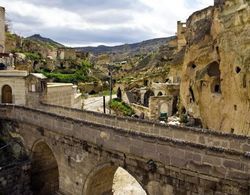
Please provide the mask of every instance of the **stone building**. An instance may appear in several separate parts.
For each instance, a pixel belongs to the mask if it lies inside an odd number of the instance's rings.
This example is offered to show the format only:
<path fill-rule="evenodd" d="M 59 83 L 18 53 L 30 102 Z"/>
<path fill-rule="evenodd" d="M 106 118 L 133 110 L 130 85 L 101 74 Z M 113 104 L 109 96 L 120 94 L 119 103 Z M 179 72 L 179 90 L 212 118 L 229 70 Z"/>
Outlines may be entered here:
<path fill-rule="evenodd" d="M 63 47 L 65 48 L 59 48 L 57 51 L 57 58 L 60 60 L 72 60 L 76 59 L 76 52 L 74 48 L 69 48 Z"/>
<path fill-rule="evenodd" d="M 166 82 L 155 82 L 152 80 L 145 80 L 137 81 L 137 86 L 129 90 L 125 89 L 122 85 L 116 87 L 121 90 L 122 94 L 121 95 L 121 99 L 128 104 L 132 106 L 136 114 L 139 116 L 143 114 L 146 118 L 150 119 L 157 120 L 162 113 L 166 113 L 170 116 L 174 115 L 177 111 L 177 104 L 179 95 L 180 83 L 180 79 L 177 77 L 169 77 Z"/>
<path fill-rule="evenodd" d="M 186 33 L 186 23 L 181 23 L 183 22 L 179 21 L 177 23 L 177 34 L 176 32 L 177 38 L 177 43 L 178 51 L 179 51 L 184 47 L 186 46 L 185 31 Z"/>
<path fill-rule="evenodd" d="M 28 92 L 28 88 L 26 87 L 26 83 L 25 79 L 28 75 L 29 74 L 25 71 L 5 70 L 7 71 L 2 70 L 1 72 L 0 70 L 0 86 L 1 90 L 0 91 L 1 99 L 1 103 L 11 103 L 19 105 L 25 105 L 26 103 L 26 96 Z"/>
<path fill-rule="evenodd" d="M 11 103 L 19 105 L 26 105 L 32 107 L 38 107 L 41 102 L 49 104 L 62 106 L 74 108 L 81 108 L 82 104 L 81 93 L 78 92 L 77 87 L 72 84 L 60 83 L 47 83 L 47 78 L 43 74 L 35 73 L 30 73 L 29 75 L 27 71 L 7 70 L 2 70 L 0 73 L 0 89 L 1 103 Z"/>

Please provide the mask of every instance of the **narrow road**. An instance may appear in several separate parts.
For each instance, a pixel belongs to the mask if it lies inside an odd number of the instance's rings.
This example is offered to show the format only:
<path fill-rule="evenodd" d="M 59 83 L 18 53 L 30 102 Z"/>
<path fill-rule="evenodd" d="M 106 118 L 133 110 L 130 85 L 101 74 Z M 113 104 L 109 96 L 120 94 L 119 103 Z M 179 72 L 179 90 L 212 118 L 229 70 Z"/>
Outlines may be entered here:
<path fill-rule="evenodd" d="M 103 110 L 103 98 L 102 96 L 100 97 L 90 97 L 86 99 L 84 99 L 84 104 L 83 108 L 86 110 L 97 112 L 101 112 L 101 113 L 105 112 Z M 110 98 L 109 96 L 105 96 L 106 108 L 106 113 L 109 113 L 109 108 L 108 103 Z M 112 98 L 116 98 L 116 95 L 113 95 Z"/>

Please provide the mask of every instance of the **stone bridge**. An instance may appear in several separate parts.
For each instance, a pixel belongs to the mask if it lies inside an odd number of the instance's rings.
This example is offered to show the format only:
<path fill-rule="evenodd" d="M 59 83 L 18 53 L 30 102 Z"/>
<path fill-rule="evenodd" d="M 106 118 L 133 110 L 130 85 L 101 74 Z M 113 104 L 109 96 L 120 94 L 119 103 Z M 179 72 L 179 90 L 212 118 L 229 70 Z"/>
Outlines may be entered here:
<path fill-rule="evenodd" d="M 250 138 L 248 137 L 199 129 L 169 126 L 147 121 L 119 117 L 43 104 L 40 108 L 36 109 L 13 105 L 0 105 L 0 117 L 2 125 L 12 129 L 12 133 L 16 136 L 20 136 L 31 157 L 31 184 L 34 194 L 54 194 L 77 195 L 107 195 L 112 194 L 113 177 L 118 167 L 122 167 L 136 179 L 148 195 L 191 195 L 195 194 L 202 195 L 238 194 L 250 195 Z"/>

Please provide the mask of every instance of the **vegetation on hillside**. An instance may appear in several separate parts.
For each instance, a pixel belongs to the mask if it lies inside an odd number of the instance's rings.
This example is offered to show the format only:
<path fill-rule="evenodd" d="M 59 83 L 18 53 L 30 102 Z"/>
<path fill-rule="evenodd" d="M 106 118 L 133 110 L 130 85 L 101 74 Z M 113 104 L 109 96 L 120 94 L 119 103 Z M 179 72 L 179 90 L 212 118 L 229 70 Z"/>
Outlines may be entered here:
<path fill-rule="evenodd" d="M 127 104 L 116 98 L 114 100 L 113 98 L 110 104 L 112 109 L 113 110 L 118 113 L 120 113 L 124 116 L 132 116 L 134 113 L 133 109 Z"/>
<path fill-rule="evenodd" d="M 40 72 L 44 74 L 44 75 L 55 82 L 66 83 L 75 83 L 91 81 L 95 81 L 95 78 L 88 75 L 90 70 L 93 66 L 89 61 L 85 60 L 83 60 L 80 66 L 76 69 L 58 69 L 52 72 L 47 71 L 49 70 L 44 69 L 38 72 Z"/>

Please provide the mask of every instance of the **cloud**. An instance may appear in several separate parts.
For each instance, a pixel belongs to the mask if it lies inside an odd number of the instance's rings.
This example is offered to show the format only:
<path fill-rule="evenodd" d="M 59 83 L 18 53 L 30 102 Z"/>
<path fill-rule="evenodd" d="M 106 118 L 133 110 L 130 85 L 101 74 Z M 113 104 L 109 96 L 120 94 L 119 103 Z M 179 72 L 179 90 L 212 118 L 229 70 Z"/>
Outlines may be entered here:
<path fill-rule="evenodd" d="M 12 21 L 13 31 L 24 36 L 28 36 L 33 34 L 38 33 L 69 45 L 92 45 L 100 43 L 109 44 L 113 45 L 119 43 L 129 43 L 141 41 L 147 39 L 159 37 L 164 37 L 174 35 L 176 28 L 176 24 L 178 20 L 185 21 L 192 12 L 213 4 L 213 0 L 176 0 L 170 2 L 166 0 L 77 0 L 14 0 L 2 0 L 1 5 L 6 7 L 7 17 Z"/>

